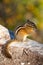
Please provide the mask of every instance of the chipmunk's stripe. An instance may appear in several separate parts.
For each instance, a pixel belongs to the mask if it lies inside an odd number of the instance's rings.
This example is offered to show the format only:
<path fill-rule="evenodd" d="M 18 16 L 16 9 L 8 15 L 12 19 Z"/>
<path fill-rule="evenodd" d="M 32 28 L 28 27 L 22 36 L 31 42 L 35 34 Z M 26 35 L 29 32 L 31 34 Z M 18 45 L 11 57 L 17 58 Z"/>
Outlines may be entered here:
<path fill-rule="evenodd" d="M 25 29 L 25 27 L 20 27 L 15 31 L 15 35 L 19 34 L 18 33 L 21 29 Z"/>
<path fill-rule="evenodd" d="M 28 25 L 32 27 L 37 29 L 37 27 L 35 23 L 30 21 L 31 20 L 27 20 Z"/>

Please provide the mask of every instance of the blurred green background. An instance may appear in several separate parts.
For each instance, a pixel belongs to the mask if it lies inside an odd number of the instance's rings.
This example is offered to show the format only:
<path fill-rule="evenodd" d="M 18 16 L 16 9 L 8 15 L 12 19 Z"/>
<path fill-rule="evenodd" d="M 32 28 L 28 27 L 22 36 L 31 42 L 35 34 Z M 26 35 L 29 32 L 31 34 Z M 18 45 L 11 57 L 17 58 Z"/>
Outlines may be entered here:
<path fill-rule="evenodd" d="M 43 30 L 43 0 L 0 0 L 0 24 L 1 24 L 7 27 L 8 29 L 13 30 L 14 30 L 14 28 L 18 25 L 22 24 L 26 22 L 27 19 L 28 21 L 28 19 L 36 23 L 36 24 L 39 30 L 40 29 L 42 32 Z"/>

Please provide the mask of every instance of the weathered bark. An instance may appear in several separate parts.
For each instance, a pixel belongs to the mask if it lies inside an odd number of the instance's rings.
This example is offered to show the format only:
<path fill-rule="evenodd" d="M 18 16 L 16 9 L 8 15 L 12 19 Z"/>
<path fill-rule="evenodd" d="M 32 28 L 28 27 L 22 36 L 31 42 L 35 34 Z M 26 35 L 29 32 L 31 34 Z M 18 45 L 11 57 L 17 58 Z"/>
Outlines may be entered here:
<path fill-rule="evenodd" d="M 43 44 L 40 44 L 40 43 L 31 40 L 27 40 L 27 42 L 24 44 L 23 42 L 22 44 L 20 43 L 20 44 L 18 43 L 18 45 L 16 43 L 15 46 L 8 49 L 10 50 L 12 57 L 12 59 L 7 58 L 5 55 L 3 55 L 3 53 L 1 53 L 2 51 L 4 51 L 2 47 L 0 47 L 0 65 L 43 65 Z M 20 45 L 21 44 L 21 46 Z M 18 46 L 19 45 L 19 46 Z"/>

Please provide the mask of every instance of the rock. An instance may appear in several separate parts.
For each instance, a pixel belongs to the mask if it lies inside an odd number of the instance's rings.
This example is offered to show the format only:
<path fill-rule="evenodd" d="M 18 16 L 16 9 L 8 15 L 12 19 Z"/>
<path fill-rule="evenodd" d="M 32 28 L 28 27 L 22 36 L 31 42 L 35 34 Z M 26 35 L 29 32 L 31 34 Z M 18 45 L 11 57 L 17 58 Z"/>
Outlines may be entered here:
<path fill-rule="evenodd" d="M 6 56 L 1 53 L 2 49 L 1 47 L 0 50 L 0 65 L 43 65 L 43 44 L 41 44 L 35 41 L 29 39 L 28 38 L 26 42 L 22 42 L 14 45 L 14 48 L 12 45 L 11 48 L 8 49 L 10 50 L 12 57 L 12 59 L 7 58 Z"/>
<path fill-rule="evenodd" d="M 1 45 L 5 44 L 9 39 L 10 41 L 10 35 L 7 28 L 3 27 L 5 26 L 0 25 L 0 45 Z"/>

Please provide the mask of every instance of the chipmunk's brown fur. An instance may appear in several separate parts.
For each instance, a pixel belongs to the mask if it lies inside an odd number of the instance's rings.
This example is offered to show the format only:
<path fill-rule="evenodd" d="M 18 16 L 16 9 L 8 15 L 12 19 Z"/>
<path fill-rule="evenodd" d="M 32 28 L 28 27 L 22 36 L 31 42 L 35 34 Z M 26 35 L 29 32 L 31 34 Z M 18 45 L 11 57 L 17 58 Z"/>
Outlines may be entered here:
<path fill-rule="evenodd" d="M 27 31 L 26 31 L 25 27 L 20 27 L 20 28 L 16 30 L 15 35 L 17 40 L 21 41 L 25 41 L 25 40 L 28 35 Z"/>

